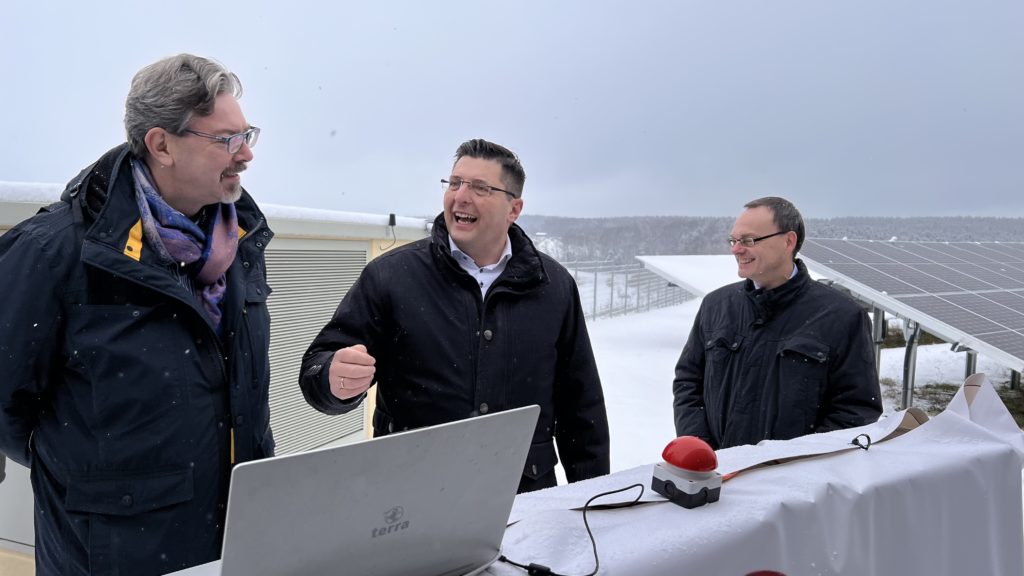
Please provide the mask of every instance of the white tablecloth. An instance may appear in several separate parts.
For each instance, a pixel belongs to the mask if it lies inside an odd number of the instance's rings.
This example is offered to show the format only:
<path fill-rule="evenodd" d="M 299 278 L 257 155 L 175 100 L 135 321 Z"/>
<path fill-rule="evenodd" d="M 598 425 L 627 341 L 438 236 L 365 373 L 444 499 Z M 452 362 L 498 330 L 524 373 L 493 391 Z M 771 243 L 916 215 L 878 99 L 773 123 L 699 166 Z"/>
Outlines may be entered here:
<path fill-rule="evenodd" d="M 909 432 L 863 450 L 846 445 L 857 433 L 889 428 L 882 424 L 799 440 L 720 451 L 720 469 L 744 468 L 760 450 L 762 461 L 795 454 L 793 447 L 802 443 L 812 452 L 819 452 L 829 437 L 842 439 L 840 452 L 748 471 L 723 484 L 720 502 L 687 511 L 648 491 L 644 499 L 660 501 L 631 508 L 587 513 L 596 539 L 603 574 L 642 575 L 743 575 L 756 570 L 775 570 L 789 575 L 872 574 L 962 575 L 967 574 L 1024 574 L 1021 472 L 1024 437 L 993 390 L 984 383 L 969 407 L 963 389 L 945 412 Z M 649 490 L 652 466 L 645 466 L 584 482 L 518 497 L 513 512 L 514 525 L 507 530 L 502 548 L 507 557 L 521 563 L 539 562 L 563 574 L 586 574 L 593 569 L 593 556 L 578 507 L 594 494 L 640 482 Z M 493 575 L 523 574 L 522 570 L 498 563 L 488 570 Z M 600 500 L 604 502 L 629 500 L 636 490 Z"/>
<path fill-rule="evenodd" d="M 594 568 L 591 549 L 579 508 L 591 495 L 636 483 L 644 484 L 646 503 L 632 508 L 588 512 L 588 518 L 597 541 L 603 575 L 744 575 L 757 570 L 775 570 L 791 576 L 847 574 L 1024 575 L 1021 468 L 1024 461 L 1024 436 L 984 378 L 971 378 L 943 413 L 908 432 L 882 442 L 878 440 L 897 428 L 892 420 L 858 429 L 720 451 L 720 471 L 743 469 L 756 462 L 787 458 L 803 453 L 837 452 L 749 470 L 724 483 L 720 501 L 690 511 L 672 504 L 650 491 L 652 466 L 643 466 L 592 480 L 518 496 L 503 544 L 503 554 L 519 563 L 542 563 L 563 574 L 587 574 Z M 524 575 L 525 571 L 499 562 L 486 571 L 493 576 Z M 867 450 L 851 448 L 847 442 L 863 431 L 877 441 Z M 179 573 L 190 576 L 217 575 L 217 562 Z M 636 490 L 600 500 L 604 503 L 631 500 Z M 344 573 L 344 560 L 340 560 L 338 573 Z"/>

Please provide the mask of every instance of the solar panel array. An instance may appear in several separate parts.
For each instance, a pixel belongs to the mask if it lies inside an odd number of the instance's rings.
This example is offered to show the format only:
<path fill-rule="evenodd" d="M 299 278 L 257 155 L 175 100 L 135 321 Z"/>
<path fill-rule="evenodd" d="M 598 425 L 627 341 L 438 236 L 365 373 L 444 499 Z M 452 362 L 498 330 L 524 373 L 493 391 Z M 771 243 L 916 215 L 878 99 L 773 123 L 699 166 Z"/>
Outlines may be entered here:
<path fill-rule="evenodd" d="M 819 272 L 884 310 L 913 320 L 929 331 L 945 339 L 957 342 L 1005 364 L 1018 371 L 1024 368 L 1024 243 L 966 242 L 925 242 L 818 239 L 806 239 L 799 255 Z"/>

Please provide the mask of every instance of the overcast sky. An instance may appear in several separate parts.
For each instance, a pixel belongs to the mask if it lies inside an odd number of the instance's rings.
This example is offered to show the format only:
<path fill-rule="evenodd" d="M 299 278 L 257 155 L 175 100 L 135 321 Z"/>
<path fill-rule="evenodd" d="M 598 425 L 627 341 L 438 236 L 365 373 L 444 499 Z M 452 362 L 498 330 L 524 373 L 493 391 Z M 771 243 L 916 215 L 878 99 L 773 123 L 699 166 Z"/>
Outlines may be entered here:
<path fill-rule="evenodd" d="M 1024 2 L 1019 0 L 701 1 L 375 1 L 356 2 L 253 1 L 232 3 L 184 0 L 166 3 L 5 0 L 0 16 L 1 181 L 64 182 L 123 138 L 123 105 L 132 75 L 158 58 L 185 51 L 218 59 L 241 77 L 245 90 L 241 103 L 249 122 L 264 129 L 243 182 L 258 201 L 339 210 L 419 216 L 436 214 L 442 205 L 438 179 L 449 175 L 453 151 L 463 140 L 482 136 L 517 151 L 528 174 L 524 198 L 526 213 L 567 216 L 674 215 L 736 215 L 747 200 L 766 195 L 786 195 L 809 217 L 861 215 L 925 216 L 954 214 L 1024 216 Z"/>

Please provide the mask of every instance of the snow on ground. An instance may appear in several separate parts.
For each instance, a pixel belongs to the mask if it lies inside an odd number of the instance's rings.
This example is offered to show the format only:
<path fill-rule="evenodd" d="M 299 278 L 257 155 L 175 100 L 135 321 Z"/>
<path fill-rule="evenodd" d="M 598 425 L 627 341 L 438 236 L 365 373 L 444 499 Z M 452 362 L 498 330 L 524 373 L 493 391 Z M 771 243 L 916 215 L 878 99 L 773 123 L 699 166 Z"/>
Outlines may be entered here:
<path fill-rule="evenodd" d="M 672 407 L 672 386 L 675 364 L 685 343 L 700 303 L 699 299 L 676 306 L 642 313 L 587 322 L 605 393 L 611 433 L 611 467 L 613 472 L 659 461 L 664 446 L 675 437 Z M 916 365 L 916 386 L 937 382 L 960 383 L 964 377 L 964 354 L 951 352 L 949 344 L 919 346 Z M 897 397 L 903 370 L 904 348 L 883 350 L 880 377 L 894 380 L 896 388 L 883 396 L 884 409 L 887 414 L 895 410 L 892 398 Z M 1008 370 L 980 356 L 976 371 L 988 374 L 992 383 L 1008 380 Z"/>
<path fill-rule="evenodd" d="M 934 344 L 918 347 L 915 368 L 915 386 L 939 383 L 961 383 L 965 377 L 965 354 L 952 352 L 950 344 Z M 883 349 L 880 371 L 880 378 L 888 378 L 894 380 L 899 386 L 903 379 L 903 372 L 905 348 Z M 979 355 L 975 372 L 985 373 L 993 384 L 1009 380 L 1011 370 Z"/>
<path fill-rule="evenodd" d="M 677 306 L 641 313 L 587 322 L 605 394 L 611 435 L 612 472 L 659 461 L 665 445 L 675 437 L 672 404 L 672 387 L 675 365 L 692 325 L 701 300 L 694 300 Z"/>

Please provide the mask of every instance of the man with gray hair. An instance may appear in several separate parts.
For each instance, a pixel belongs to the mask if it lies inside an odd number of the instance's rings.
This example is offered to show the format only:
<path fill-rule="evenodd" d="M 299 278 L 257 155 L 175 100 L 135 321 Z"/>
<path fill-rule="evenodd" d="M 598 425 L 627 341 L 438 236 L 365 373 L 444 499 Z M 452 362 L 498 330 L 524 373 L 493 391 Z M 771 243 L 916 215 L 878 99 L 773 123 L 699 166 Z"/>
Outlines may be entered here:
<path fill-rule="evenodd" d="M 870 322 L 865 311 L 850 298 L 810 278 L 803 262 L 796 257 L 806 234 L 801 215 L 793 204 L 783 198 L 767 197 L 746 203 L 744 212 L 737 218 L 728 241 L 743 281 L 715 290 L 703 298 L 688 340 L 677 363 L 674 384 L 674 415 L 677 435 L 702 437 L 715 449 L 755 443 L 765 439 L 784 440 L 811 433 L 854 427 L 873 422 L 881 415 L 881 396 L 874 360 Z"/>
<path fill-rule="evenodd" d="M 134 76 L 126 103 L 127 142 L 110 150 L 72 179 L 60 200 L 0 237 L 0 351 L 0 452 L 30 469 L 34 494 L 36 574 L 164 574 L 219 558 L 230 474 L 233 464 L 273 455 L 274 444 L 269 425 L 269 325 L 264 250 L 272 235 L 259 208 L 240 183 L 260 130 L 248 123 L 238 103 L 242 90 L 238 77 L 213 60 L 182 53 L 145 67 Z"/>

